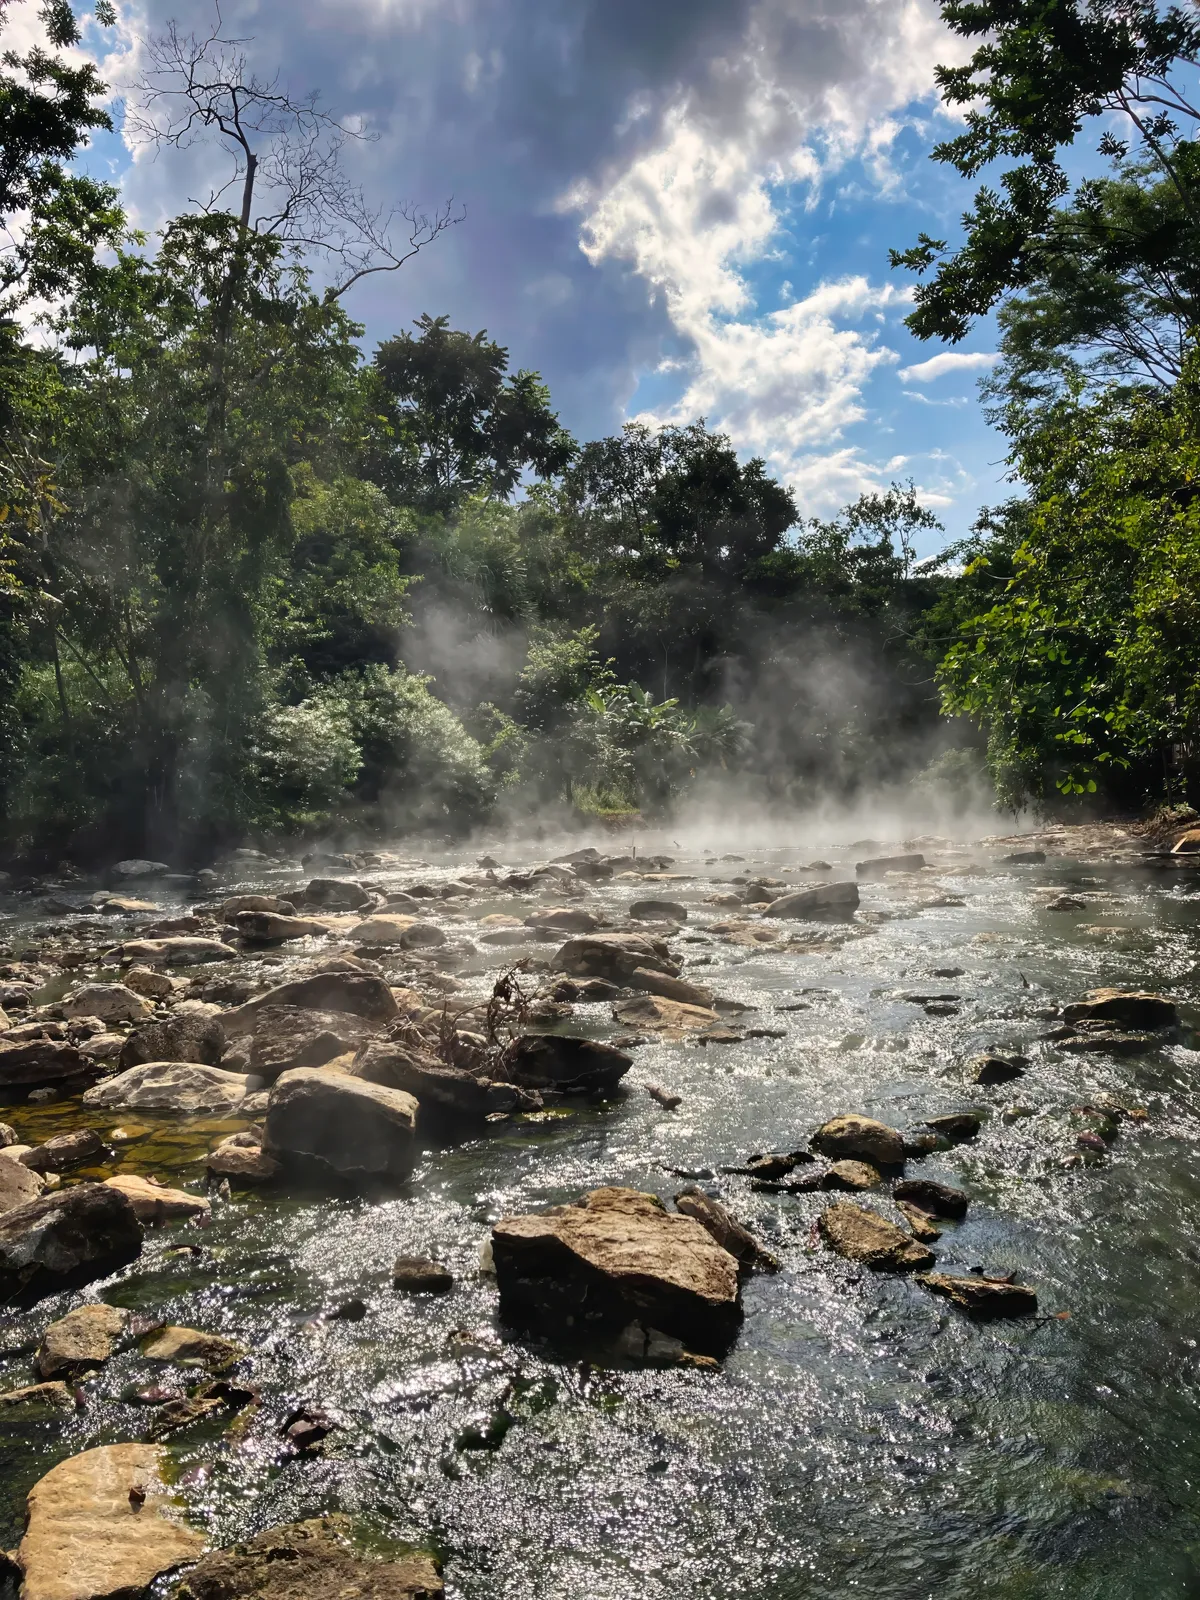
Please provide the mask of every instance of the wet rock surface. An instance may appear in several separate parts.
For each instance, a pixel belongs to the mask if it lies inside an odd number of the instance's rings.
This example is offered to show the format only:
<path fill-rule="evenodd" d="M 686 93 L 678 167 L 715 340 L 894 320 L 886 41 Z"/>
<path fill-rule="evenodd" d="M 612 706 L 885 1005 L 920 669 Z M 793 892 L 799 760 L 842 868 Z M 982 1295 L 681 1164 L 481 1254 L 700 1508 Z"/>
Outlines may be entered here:
<path fill-rule="evenodd" d="M 848 1203 L 837 1203 L 821 1213 L 818 1226 L 823 1239 L 830 1248 L 848 1259 L 881 1271 L 911 1272 L 932 1265 L 933 1253 L 872 1209 Z"/>
<path fill-rule="evenodd" d="M 82 1104 L 92 1108 L 159 1111 L 191 1116 L 207 1112 L 235 1111 L 247 1095 L 246 1075 L 199 1063 L 166 1061 L 147 1063 L 130 1068 L 87 1091 Z"/>
<path fill-rule="evenodd" d="M 437 1566 L 429 1555 L 413 1554 L 387 1560 L 366 1558 L 351 1549 L 349 1519 L 326 1517 L 268 1530 L 241 1544 L 207 1555 L 192 1569 L 175 1593 L 178 1600 L 308 1600 L 321 1596 L 338 1600 L 441 1600 L 445 1592 Z"/>
<path fill-rule="evenodd" d="M 415 1135 L 419 1104 L 410 1094 L 343 1074 L 323 1073 L 318 1069 L 299 1069 L 283 1074 L 271 1091 L 265 1126 L 264 1150 L 277 1159 L 308 1157 L 341 1176 L 403 1181 L 410 1176 L 415 1162 Z"/>
<path fill-rule="evenodd" d="M 736 1334 L 742 1316 L 737 1261 L 694 1218 L 670 1214 L 656 1197 L 624 1188 L 594 1190 L 577 1203 L 529 1215 L 503 1218 L 493 1226 L 491 1246 L 504 1317 L 552 1338 L 620 1328 L 635 1320 L 682 1339 L 687 1347 L 708 1354 L 723 1354 Z"/>
<path fill-rule="evenodd" d="M 21 1600 L 114 1600 L 143 1595 L 155 1578 L 198 1558 L 205 1541 L 186 1521 L 164 1481 L 165 1451 L 150 1444 L 114 1444 L 90 1450 L 59 1463 L 34 1485 L 28 1497 L 27 1528 L 15 1555 L 24 1577 Z"/>
<path fill-rule="evenodd" d="M 104 1276 L 136 1259 L 141 1253 L 144 1232 L 127 1198 L 102 1184 L 82 1184 L 57 1193 L 45 1195 L 0 1214 L 0 1302 L 31 1302 Z"/>

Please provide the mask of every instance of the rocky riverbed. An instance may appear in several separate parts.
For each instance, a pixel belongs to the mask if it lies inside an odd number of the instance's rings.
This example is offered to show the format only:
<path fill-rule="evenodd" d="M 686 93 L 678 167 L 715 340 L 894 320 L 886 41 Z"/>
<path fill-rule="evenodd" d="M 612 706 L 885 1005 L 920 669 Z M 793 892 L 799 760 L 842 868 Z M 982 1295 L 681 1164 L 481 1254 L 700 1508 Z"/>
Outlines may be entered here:
<path fill-rule="evenodd" d="M 122 863 L 103 882 L 10 883 L 0 900 L 0 1295 L 0 1543 L 13 1551 L 0 1583 L 29 1600 L 94 1600 L 119 1590 L 203 1597 L 331 1592 L 501 1600 L 851 1596 L 1188 1596 L 1195 1588 L 1197 1191 L 1196 968 L 1200 879 L 1190 858 L 1121 828 L 1095 827 L 968 843 L 923 837 L 685 850 L 668 838 L 482 847 L 468 854 L 388 852 L 284 861 L 244 851 L 193 878 L 156 863 Z"/>

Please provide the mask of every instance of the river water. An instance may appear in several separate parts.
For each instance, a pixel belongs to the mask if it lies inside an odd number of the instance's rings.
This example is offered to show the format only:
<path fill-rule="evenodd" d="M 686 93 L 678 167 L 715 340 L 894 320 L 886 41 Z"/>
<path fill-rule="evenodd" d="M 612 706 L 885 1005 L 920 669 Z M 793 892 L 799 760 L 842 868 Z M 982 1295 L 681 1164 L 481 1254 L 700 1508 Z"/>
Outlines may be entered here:
<path fill-rule="evenodd" d="M 687 959 L 684 974 L 756 1009 L 741 1022 L 783 1035 L 727 1044 L 641 1044 L 621 1098 L 496 1125 L 484 1135 L 424 1148 L 412 1183 L 394 1199 L 238 1192 L 214 1202 L 212 1225 L 151 1231 L 141 1260 L 116 1278 L 3 1319 L 0 1390 L 32 1381 L 31 1357 L 44 1324 L 87 1297 L 241 1340 L 262 1404 L 175 1435 L 170 1448 L 191 1515 L 218 1542 L 330 1508 L 356 1514 L 377 1544 L 416 1542 L 444 1560 L 448 1593 L 469 1600 L 792 1600 L 808 1597 L 973 1600 L 1200 1596 L 1200 1166 L 1200 1093 L 1194 1035 L 1140 1056 L 1063 1054 L 1041 1039 L 1062 1003 L 1109 982 L 1168 993 L 1194 1021 L 1200 900 L 1191 873 L 1135 860 L 1127 847 L 1033 865 L 1003 864 L 1004 847 L 920 846 L 935 869 L 864 885 L 860 911 L 849 925 L 787 926 L 814 941 L 806 951 L 745 947 L 704 930 L 734 913 L 703 904 L 732 877 L 766 873 L 798 886 L 815 880 L 791 870 L 821 855 L 843 873 L 858 853 L 811 840 L 732 861 L 671 849 L 673 878 L 595 884 L 582 903 L 619 921 L 634 898 L 682 900 L 691 916 L 671 946 Z M 718 1174 L 706 1184 L 781 1257 L 781 1272 L 747 1280 L 743 1331 L 719 1374 L 565 1364 L 498 1324 L 494 1284 L 478 1268 L 491 1221 L 614 1183 L 671 1195 L 684 1185 L 670 1169 Z M 822 1249 L 813 1225 L 828 1196 L 763 1194 L 718 1170 L 760 1150 L 794 1150 L 829 1116 L 854 1110 L 900 1127 L 969 1107 L 987 1114 L 980 1138 L 908 1168 L 969 1191 L 971 1210 L 935 1246 L 942 1270 L 1011 1270 L 1040 1295 L 1038 1319 L 977 1325 L 909 1280 L 864 1271 Z M 95 1444 L 144 1437 L 148 1413 L 121 1396 L 161 1377 L 129 1342 L 87 1386 L 85 1409 L 36 1421 L 0 1418 L 1 1543 L 16 1543 L 26 1489 L 57 1460 Z M 234 1124 L 164 1125 L 142 1116 L 117 1166 L 202 1188 L 202 1152 Z M 339 1421 L 321 1460 L 283 1460 L 278 1428 L 305 1401 Z M 391 1290 L 394 1257 L 434 1252 L 456 1273 L 450 1296 L 413 1299 Z M 60 1104 L 3 1110 L 24 1137 L 136 1120 Z M 987 1047 L 1022 1051 L 1032 1063 L 1020 1081 L 984 1089 L 965 1082 L 966 1058 Z M 357 874 L 389 889 L 477 870 L 472 852 Z M 473 898 L 445 925 L 462 937 L 488 912 L 528 913 L 554 896 L 495 892 Z M 27 897 L 5 902 L 10 949 L 64 922 Z M 1079 1161 L 1076 1140 L 1097 1112 L 1124 1108 L 1107 1157 Z M 459 975 L 463 994 L 483 993 L 514 952 L 494 949 Z M 306 879 L 299 866 L 228 880 L 221 889 L 281 891 Z M 604 1038 L 624 1032 L 595 1004 L 560 1026 Z M 643 1090 L 651 1080 L 684 1097 L 669 1114 Z M 1087 909 L 1049 911 L 1047 890 L 1070 891 Z M 281 969 L 248 957 L 237 969 L 275 979 Z M 507 866 L 540 858 L 512 846 L 498 852 Z M 928 1010 L 910 996 L 956 995 Z M 329 1316 L 357 1299 L 364 1316 Z"/>

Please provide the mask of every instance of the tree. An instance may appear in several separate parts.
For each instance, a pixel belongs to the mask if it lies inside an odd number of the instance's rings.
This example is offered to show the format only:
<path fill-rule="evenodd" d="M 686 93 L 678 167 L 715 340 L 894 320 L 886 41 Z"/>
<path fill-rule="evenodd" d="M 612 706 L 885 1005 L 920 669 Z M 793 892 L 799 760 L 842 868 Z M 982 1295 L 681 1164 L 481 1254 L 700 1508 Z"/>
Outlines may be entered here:
<path fill-rule="evenodd" d="M 173 20 L 163 33 L 146 40 L 146 62 L 126 114 L 126 132 L 155 148 L 217 144 L 230 166 L 200 208 L 205 215 L 227 210 L 224 198 L 233 191 L 240 239 L 252 233 L 322 259 L 333 273 L 324 296 L 337 300 L 365 276 L 398 270 L 460 218 L 450 200 L 431 213 L 407 201 L 385 208 L 373 206 L 346 173 L 341 158 L 347 143 L 371 138 L 322 107 L 316 91 L 296 94 L 275 78 L 263 78 L 252 70 L 243 47 L 249 40 L 225 36 L 219 9 L 207 33 L 183 33 Z M 239 256 L 231 259 L 231 276 L 237 276 Z"/>
<path fill-rule="evenodd" d="M 373 361 L 390 424 L 388 446 L 373 462 L 374 471 L 396 497 L 430 511 L 450 511 L 470 494 L 510 495 L 526 470 L 546 479 L 564 470 L 576 448 L 551 409 L 548 391 L 536 373 L 522 369 L 508 376 L 509 352 L 481 331 L 473 335 L 450 328 L 448 316 L 417 318 L 417 337 L 406 331 L 379 345 Z"/>
<path fill-rule="evenodd" d="M 1200 376 L 1195 352 L 1188 354 L 1179 383 L 1167 393 L 1111 389 L 1092 401 L 1072 393 L 1049 405 L 1016 441 L 1016 463 L 1030 495 L 976 545 L 965 575 L 971 591 L 940 669 L 945 709 L 974 718 L 988 733 L 989 755 L 1002 796 L 1013 804 L 1102 792 L 1110 801 L 1134 806 L 1196 776 L 1200 760 L 1200 527 Z"/>
<path fill-rule="evenodd" d="M 960 37 L 983 40 L 965 65 L 937 68 L 937 80 L 947 105 L 966 108 L 964 133 L 935 147 L 934 157 L 973 181 L 995 162 L 1012 161 L 996 187 L 982 185 L 964 218 L 965 242 L 952 252 L 944 241 L 922 234 L 913 249 L 891 253 L 892 264 L 933 276 L 915 289 L 916 308 L 907 321 L 917 337 L 960 341 L 974 321 L 1014 291 L 1030 290 L 1070 269 L 1072 260 L 1085 276 L 1107 265 L 1132 276 L 1160 277 L 1164 195 L 1140 217 L 1094 182 L 1072 186 L 1061 157 L 1091 122 L 1107 123 L 1096 148 L 1120 167 L 1136 147 L 1138 182 L 1153 174 L 1172 198 L 1166 207 L 1187 230 L 1188 242 L 1170 241 L 1168 255 L 1178 261 L 1194 255 L 1200 221 L 1200 167 L 1192 138 L 1200 113 L 1179 82 L 1180 69 L 1200 65 L 1200 19 L 1191 7 L 1148 0 L 942 0 L 943 18 Z"/>

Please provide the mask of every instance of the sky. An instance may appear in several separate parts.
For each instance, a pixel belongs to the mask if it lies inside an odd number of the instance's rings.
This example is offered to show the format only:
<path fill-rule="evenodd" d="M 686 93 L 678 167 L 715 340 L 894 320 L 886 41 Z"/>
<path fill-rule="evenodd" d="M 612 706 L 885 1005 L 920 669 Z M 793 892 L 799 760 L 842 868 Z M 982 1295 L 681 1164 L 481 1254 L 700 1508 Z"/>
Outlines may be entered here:
<path fill-rule="evenodd" d="M 985 323 L 955 350 L 916 342 L 904 327 L 912 280 L 888 267 L 888 246 L 908 246 L 920 231 L 953 237 L 971 194 L 959 177 L 929 160 L 931 145 L 955 128 L 937 108 L 933 65 L 962 58 L 962 45 L 943 30 L 934 0 L 302 0 L 223 0 L 224 32 L 243 38 L 252 66 L 297 91 L 320 90 L 324 103 L 372 137 L 348 149 L 349 170 L 373 201 L 437 205 L 452 196 L 464 219 L 398 273 L 363 279 L 344 304 L 364 326 L 367 350 L 426 311 L 501 341 L 516 366 L 541 372 L 564 424 L 581 440 L 613 432 L 627 419 L 677 423 L 702 415 L 795 488 L 803 516 L 828 516 L 863 491 L 911 478 L 953 538 L 1006 493 L 1003 442 L 981 418 L 975 386 L 994 358 L 994 329 Z M 157 152 L 114 135 L 98 139 L 87 164 L 119 180 L 135 220 L 149 229 L 202 193 L 221 171 L 214 148 Z M 184 29 L 209 27 L 214 14 L 202 0 L 143 0 L 121 7 L 116 34 L 88 33 L 115 88 L 134 81 L 146 40 L 174 17 Z"/>

